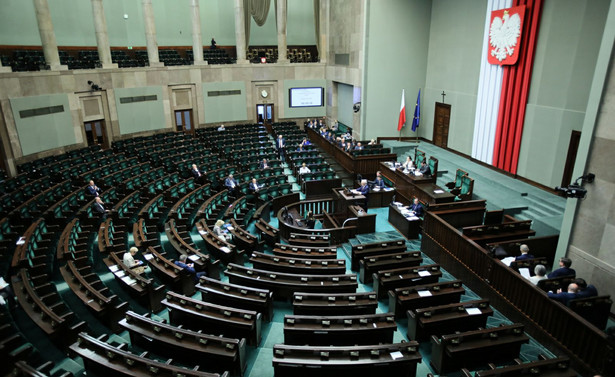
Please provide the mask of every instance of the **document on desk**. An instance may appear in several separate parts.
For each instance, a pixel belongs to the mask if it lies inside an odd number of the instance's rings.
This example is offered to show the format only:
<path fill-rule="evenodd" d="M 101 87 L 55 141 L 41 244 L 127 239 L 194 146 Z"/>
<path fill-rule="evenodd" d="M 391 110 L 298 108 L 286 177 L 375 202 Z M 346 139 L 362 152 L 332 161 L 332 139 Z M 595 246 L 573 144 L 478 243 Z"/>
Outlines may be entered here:
<path fill-rule="evenodd" d="M 395 351 L 390 353 L 391 358 L 394 360 L 398 359 L 403 358 L 403 354 L 399 351 Z"/>
<path fill-rule="evenodd" d="M 478 308 L 466 308 L 466 313 L 469 315 L 478 315 L 482 314 L 482 311 Z"/>
<path fill-rule="evenodd" d="M 428 271 L 418 271 L 418 275 L 422 277 L 429 276 L 431 276 L 431 273 Z"/>
<path fill-rule="evenodd" d="M 149 260 L 153 258 L 154 256 L 150 253 L 146 254 L 144 254 L 144 258 L 147 260 Z"/>
<path fill-rule="evenodd" d="M 200 258 L 200 256 L 193 254 L 191 255 L 187 258 L 193 261 L 198 261 Z"/>
<path fill-rule="evenodd" d="M 529 268 L 519 268 L 519 272 L 524 278 L 529 279 L 531 277 Z"/>
<path fill-rule="evenodd" d="M 201 228 L 198 232 L 199 232 L 199 234 L 204 235 L 208 234 L 206 233 L 208 232 L 202 229 Z"/>
<path fill-rule="evenodd" d="M 432 296 L 432 293 L 428 290 L 423 290 L 421 291 L 417 291 L 417 294 L 421 297 L 427 297 Z"/>
<path fill-rule="evenodd" d="M 444 190 L 438 189 L 433 191 L 435 192 L 433 193 L 437 194 L 441 194 L 444 193 Z"/>
<path fill-rule="evenodd" d="M 386 187 L 382 190 L 389 192 L 389 191 L 393 191 L 395 189 L 392 188 Z"/>

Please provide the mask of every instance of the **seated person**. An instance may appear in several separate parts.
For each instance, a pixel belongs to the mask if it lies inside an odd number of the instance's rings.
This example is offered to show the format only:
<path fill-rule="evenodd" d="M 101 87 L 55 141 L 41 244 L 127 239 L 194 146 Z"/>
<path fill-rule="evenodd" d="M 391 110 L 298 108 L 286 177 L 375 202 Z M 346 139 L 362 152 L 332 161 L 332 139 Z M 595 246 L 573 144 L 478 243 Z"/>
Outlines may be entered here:
<path fill-rule="evenodd" d="M 312 211 L 308 211 L 307 215 L 306 213 L 305 221 L 306 227 L 309 229 L 314 229 L 316 221 Z"/>
<path fill-rule="evenodd" d="M 265 169 L 270 168 L 270 167 L 266 158 L 265 157 L 261 163 L 260 161 L 259 168 L 260 169 Z"/>
<path fill-rule="evenodd" d="M 432 173 L 430 168 L 429 165 L 427 165 L 425 161 L 422 161 L 421 164 L 419 171 L 423 176 L 430 176 Z"/>
<path fill-rule="evenodd" d="M 560 268 L 557 269 L 548 274 L 548 278 L 554 278 L 566 276 L 576 276 L 576 272 L 575 270 L 570 268 L 572 262 L 571 259 L 565 257 L 561 257 L 559 263 Z"/>
<path fill-rule="evenodd" d="M 203 176 L 203 174 L 198 168 L 196 164 L 192 164 L 191 171 L 192 174 L 194 178 L 198 180 L 199 179 Z"/>
<path fill-rule="evenodd" d="M 571 283 L 568 287 L 567 292 L 563 292 L 561 288 L 557 290 L 557 293 L 554 293 L 551 291 L 548 292 L 548 297 L 556 300 L 564 304 L 564 305 L 568 305 L 569 301 L 576 298 L 579 289 L 576 283 Z"/>
<path fill-rule="evenodd" d="M 529 248 L 527 245 L 523 244 L 520 247 L 520 249 L 521 255 L 516 257 L 515 260 L 518 261 L 530 259 L 534 259 L 535 257 L 531 254 L 529 254 Z"/>
<path fill-rule="evenodd" d="M 131 247 L 128 252 L 125 252 L 123 256 L 123 263 L 128 267 L 135 271 L 135 272 L 140 274 L 144 272 L 145 268 L 143 266 L 143 261 L 134 258 L 135 254 L 139 251 L 137 247 Z"/>
<path fill-rule="evenodd" d="M 307 166 L 305 162 L 304 162 L 300 168 L 299 170 L 299 174 L 301 175 L 309 173 L 311 173 L 311 170 Z"/>
<path fill-rule="evenodd" d="M 93 180 L 91 180 L 90 179 L 89 184 L 87 187 L 87 191 L 90 195 L 98 197 L 102 192 L 101 189 L 95 185 Z"/>
<path fill-rule="evenodd" d="M 307 138 L 303 138 L 302 142 L 300 143 L 300 147 L 303 148 L 307 146 L 311 145 L 311 144 Z"/>
<path fill-rule="evenodd" d="M 414 215 L 418 217 L 422 217 L 424 214 L 424 210 L 422 205 L 419 201 L 418 198 L 414 198 L 413 203 L 410 207 L 410 211 L 414 212 Z"/>
<path fill-rule="evenodd" d="M 576 296 L 576 298 L 586 298 L 598 296 L 598 293 L 596 288 L 592 285 L 588 285 L 585 280 L 581 278 L 577 278 L 574 282 L 579 288 L 579 290 Z"/>
<path fill-rule="evenodd" d="M 352 146 L 351 142 L 347 142 L 347 143 L 344 149 L 345 152 L 350 153 L 352 150 Z"/>
<path fill-rule="evenodd" d="M 331 130 L 333 131 L 337 131 L 338 129 L 338 122 L 336 119 L 331 126 Z"/>
<path fill-rule="evenodd" d="M 215 49 L 217 48 L 217 44 L 214 37 L 212 37 L 210 45 L 210 49 Z"/>
<path fill-rule="evenodd" d="M 231 236 L 225 228 L 224 229 L 225 224 L 223 220 L 217 220 L 215 224 L 213 229 L 213 233 L 218 237 L 224 241 L 230 241 L 232 237 Z"/>
<path fill-rule="evenodd" d="M 373 183 L 374 184 L 374 188 L 383 189 L 386 187 L 385 183 L 381 175 L 381 173 L 379 170 L 376 174 L 376 177 Z"/>
<path fill-rule="evenodd" d="M 534 271 L 535 275 L 534 276 L 530 276 L 528 279 L 532 284 L 537 285 L 539 281 L 546 279 L 547 279 L 546 274 L 546 268 L 544 265 L 538 264 L 537 266 L 536 264 Z"/>
<path fill-rule="evenodd" d="M 414 164 L 410 156 L 408 156 L 406 160 L 402 165 L 403 169 L 407 171 L 409 171 L 413 169 L 414 168 Z"/>
<path fill-rule="evenodd" d="M 257 194 L 259 191 L 263 186 L 258 184 L 256 178 L 253 178 L 249 184 L 249 189 L 252 194 Z"/>
<path fill-rule="evenodd" d="M 183 254 L 179 255 L 179 260 L 174 261 L 174 264 L 184 269 L 190 273 L 193 277 L 195 283 L 199 282 L 200 277 L 205 275 L 205 272 L 197 272 L 194 268 L 194 264 L 192 263 L 186 263 L 187 261 L 187 256 Z"/>
<path fill-rule="evenodd" d="M 367 144 L 369 145 L 373 145 L 377 144 L 375 139 L 371 139 L 369 143 Z"/>
<path fill-rule="evenodd" d="M 230 175 L 225 179 L 225 183 L 224 184 L 228 189 L 231 194 L 236 196 L 237 195 L 238 185 L 237 181 L 234 179 L 232 174 L 228 174 Z"/>
<path fill-rule="evenodd" d="M 7 305 L 10 310 L 17 308 L 17 305 L 14 292 L 8 283 L 4 279 L 1 275 L 0 278 L 0 305 Z"/>
<path fill-rule="evenodd" d="M 105 204 L 100 197 L 97 196 L 93 205 L 93 208 L 95 212 L 99 214 L 100 217 L 104 219 L 110 211 L 105 208 Z"/>
<path fill-rule="evenodd" d="M 354 148 L 354 150 L 359 151 L 364 149 L 361 143 L 362 142 L 358 142 Z"/>
<path fill-rule="evenodd" d="M 224 124 L 221 124 L 218 129 L 218 131 L 225 131 L 225 127 Z"/>

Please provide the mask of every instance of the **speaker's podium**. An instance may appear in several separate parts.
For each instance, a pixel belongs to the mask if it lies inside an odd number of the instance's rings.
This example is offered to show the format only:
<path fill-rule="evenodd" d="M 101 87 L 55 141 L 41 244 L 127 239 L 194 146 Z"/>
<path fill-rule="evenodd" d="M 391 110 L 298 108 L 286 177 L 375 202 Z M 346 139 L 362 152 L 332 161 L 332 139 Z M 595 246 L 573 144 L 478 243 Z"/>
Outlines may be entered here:
<path fill-rule="evenodd" d="M 346 188 L 344 189 L 337 188 L 333 189 L 336 212 L 331 214 L 325 213 L 323 228 L 333 227 L 356 226 L 356 234 L 372 233 L 375 232 L 376 214 L 371 214 L 364 211 L 362 207 L 357 203 L 364 203 L 365 199 L 364 195 L 357 194 L 352 192 Z"/>

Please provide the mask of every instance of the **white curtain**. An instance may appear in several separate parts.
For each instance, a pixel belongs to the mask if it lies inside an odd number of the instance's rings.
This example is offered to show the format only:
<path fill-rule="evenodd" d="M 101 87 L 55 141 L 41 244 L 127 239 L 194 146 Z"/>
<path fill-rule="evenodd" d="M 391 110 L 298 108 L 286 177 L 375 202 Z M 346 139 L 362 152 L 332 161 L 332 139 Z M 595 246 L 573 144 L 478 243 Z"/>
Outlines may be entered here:
<path fill-rule="evenodd" d="M 244 19 L 245 23 L 244 27 L 245 31 L 246 51 L 249 46 L 251 23 L 252 17 L 260 28 L 266 21 L 269 11 L 271 0 L 244 0 Z"/>

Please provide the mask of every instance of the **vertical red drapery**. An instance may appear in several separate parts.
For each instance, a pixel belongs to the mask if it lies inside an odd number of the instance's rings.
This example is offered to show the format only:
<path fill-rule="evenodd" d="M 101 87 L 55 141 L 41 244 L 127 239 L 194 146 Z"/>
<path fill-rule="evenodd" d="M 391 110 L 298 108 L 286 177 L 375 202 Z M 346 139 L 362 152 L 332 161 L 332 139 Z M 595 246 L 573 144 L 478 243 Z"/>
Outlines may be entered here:
<path fill-rule="evenodd" d="M 513 0 L 513 6 L 526 5 L 526 13 L 524 21 L 518 61 L 516 65 L 504 67 L 503 79 L 495 139 L 493 160 L 492 165 L 516 175 L 521 141 L 534 56 L 540 21 L 543 0 Z"/>

